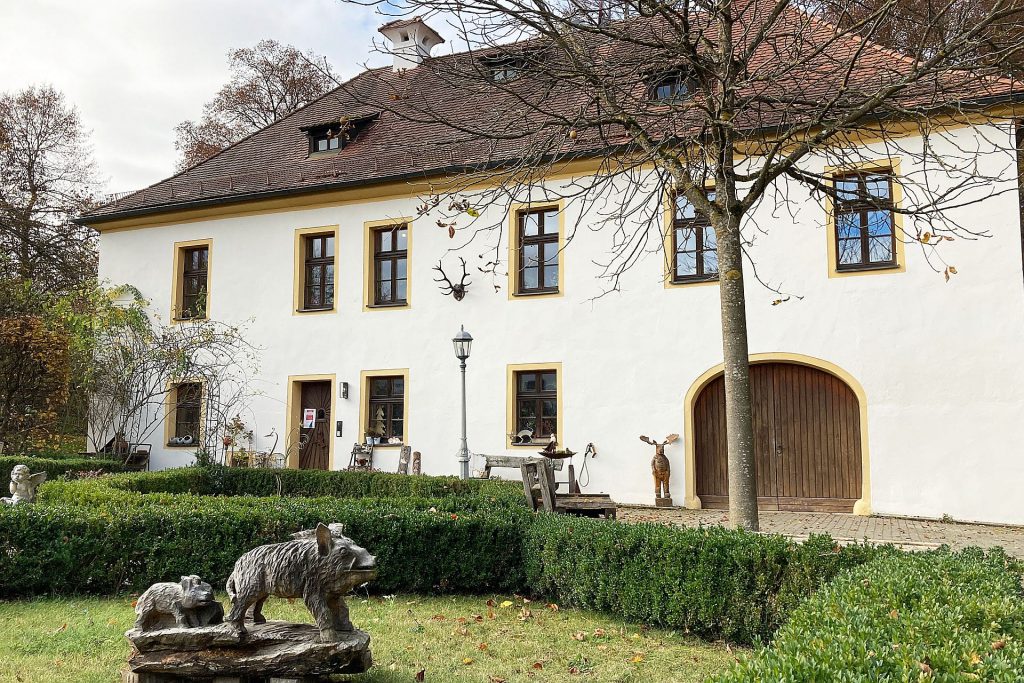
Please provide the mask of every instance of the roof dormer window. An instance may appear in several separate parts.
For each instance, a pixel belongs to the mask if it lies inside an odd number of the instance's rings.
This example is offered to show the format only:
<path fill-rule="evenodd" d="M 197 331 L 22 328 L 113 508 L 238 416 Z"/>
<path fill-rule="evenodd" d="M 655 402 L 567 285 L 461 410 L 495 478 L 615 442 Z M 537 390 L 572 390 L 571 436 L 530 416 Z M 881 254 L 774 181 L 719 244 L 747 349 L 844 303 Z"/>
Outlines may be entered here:
<path fill-rule="evenodd" d="M 337 128 L 330 128 L 317 132 L 310 132 L 310 153 L 326 152 L 340 149 L 342 146 L 342 137 L 339 125 Z"/>
<path fill-rule="evenodd" d="M 379 117 L 379 113 L 375 112 L 359 116 L 342 118 L 330 122 L 311 125 L 300 128 L 308 135 L 309 145 L 309 155 L 316 155 L 339 151 L 349 144 L 373 121 Z"/>
<path fill-rule="evenodd" d="M 499 83 L 513 81 L 520 77 L 522 70 L 522 64 L 515 60 L 508 60 L 490 65 L 490 76 L 493 81 Z"/>
<path fill-rule="evenodd" d="M 660 74 L 650 80 L 650 97 L 655 103 L 666 104 L 678 103 L 691 97 L 694 90 L 694 81 L 685 72 L 678 70 Z"/>

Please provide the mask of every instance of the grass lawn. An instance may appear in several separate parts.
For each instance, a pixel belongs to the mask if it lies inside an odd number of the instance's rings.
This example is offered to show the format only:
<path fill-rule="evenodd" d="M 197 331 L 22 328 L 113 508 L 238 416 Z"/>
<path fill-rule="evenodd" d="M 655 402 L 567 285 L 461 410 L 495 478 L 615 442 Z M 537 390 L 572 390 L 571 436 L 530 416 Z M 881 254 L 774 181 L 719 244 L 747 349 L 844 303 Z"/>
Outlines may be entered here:
<path fill-rule="evenodd" d="M 705 643 L 680 633 L 626 624 L 604 615 L 524 601 L 512 596 L 494 596 L 488 606 L 487 598 L 398 596 L 392 598 L 348 599 L 354 623 L 371 634 L 375 667 L 367 674 L 343 679 L 368 683 L 409 683 L 422 668 L 426 682 L 466 681 L 493 683 L 522 681 L 679 682 L 700 681 L 730 664 L 735 656 L 725 645 Z M 131 598 L 104 598 L 41 599 L 0 603 L 0 681 L 24 683 L 59 681 L 107 683 L 117 680 L 130 648 L 122 633 L 134 623 Z M 272 619 L 311 621 L 303 603 L 272 599 L 263 611 Z"/>

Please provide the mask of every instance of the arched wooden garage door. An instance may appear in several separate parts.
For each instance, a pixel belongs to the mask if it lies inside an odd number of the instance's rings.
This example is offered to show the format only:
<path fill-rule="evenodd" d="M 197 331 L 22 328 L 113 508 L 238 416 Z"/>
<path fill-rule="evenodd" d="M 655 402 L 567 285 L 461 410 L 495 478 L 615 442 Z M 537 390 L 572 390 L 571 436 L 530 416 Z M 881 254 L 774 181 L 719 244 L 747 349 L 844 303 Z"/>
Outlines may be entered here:
<path fill-rule="evenodd" d="M 787 363 L 764 363 L 751 366 L 754 435 L 759 508 L 770 509 L 850 512 L 861 493 L 861 442 L 859 405 L 855 394 L 842 380 L 829 373 L 809 366 Z M 726 508 L 728 504 L 727 454 L 725 420 L 724 380 L 721 375 L 703 388 L 694 405 L 694 444 L 696 492 L 705 508 Z"/>

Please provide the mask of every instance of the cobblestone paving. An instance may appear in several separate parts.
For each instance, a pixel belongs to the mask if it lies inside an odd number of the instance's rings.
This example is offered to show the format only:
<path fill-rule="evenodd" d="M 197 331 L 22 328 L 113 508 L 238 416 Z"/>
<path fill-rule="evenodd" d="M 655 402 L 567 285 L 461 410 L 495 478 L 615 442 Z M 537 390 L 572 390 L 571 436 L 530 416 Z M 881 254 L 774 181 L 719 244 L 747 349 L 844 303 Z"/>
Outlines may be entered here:
<path fill-rule="evenodd" d="M 802 539 L 813 533 L 827 533 L 837 540 L 860 541 L 867 540 L 874 543 L 892 543 L 909 548 L 931 548 L 946 544 L 956 549 L 972 546 L 984 547 L 1001 546 L 1010 554 L 1024 558 L 1024 527 L 987 525 L 881 516 L 864 517 L 848 514 L 762 511 L 759 516 L 761 531 Z M 726 510 L 691 510 L 679 508 L 659 508 L 640 506 L 619 506 L 618 519 L 624 521 L 644 521 L 675 524 L 680 526 L 723 525 L 727 523 Z"/>

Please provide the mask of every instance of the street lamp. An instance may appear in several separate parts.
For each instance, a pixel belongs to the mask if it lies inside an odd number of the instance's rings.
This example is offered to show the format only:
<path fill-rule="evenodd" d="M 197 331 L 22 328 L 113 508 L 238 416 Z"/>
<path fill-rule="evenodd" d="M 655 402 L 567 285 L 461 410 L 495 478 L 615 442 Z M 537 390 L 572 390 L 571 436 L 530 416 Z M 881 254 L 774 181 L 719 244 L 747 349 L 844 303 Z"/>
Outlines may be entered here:
<path fill-rule="evenodd" d="M 467 441 L 466 380 L 466 361 L 470 355 L 473 338 L 469 333 L 465 331 L 464 326 L 460 326 L 460 330 L 452 340 L 456 357 L 460 362 L 462 385 L 462 420 L 461 443 L 458 458 L 460 465 L 460 475 L 462 479 L 469 479 L 469 464 L 470 456 Z"/>

